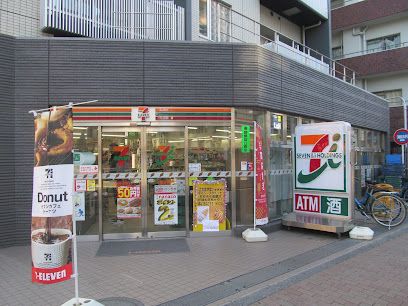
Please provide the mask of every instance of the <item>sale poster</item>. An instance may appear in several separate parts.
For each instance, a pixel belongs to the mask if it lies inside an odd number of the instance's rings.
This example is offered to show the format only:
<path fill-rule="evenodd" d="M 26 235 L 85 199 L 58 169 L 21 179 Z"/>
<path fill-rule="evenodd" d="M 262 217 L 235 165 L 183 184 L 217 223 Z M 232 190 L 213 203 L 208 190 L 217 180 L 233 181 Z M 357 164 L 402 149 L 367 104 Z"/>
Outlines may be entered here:
<path fill-rule="evenodd" d="M 154 225 L 173 225 L 178 224 L 178 196 L 177 192 L 178 186 L 176 185 L 155 185 L 154 192 Z"/>
<path fill-rule="evenodd" d="M 117 218 L 121 219 L 140 218 L 142 217 L 142 212 L 140 192 L 140 185 L 133 186 L 129 185 L 122 185 L 117 187 Z"/>
<path fill-rule="evenodd" d="M 96 180 L 86 180 L 86 191 L 96 191 Z"/>
<path fill-rule="evenodd" d="M 86 191 L 87 187 L 87 181 L 84 179 L 76 179 L 75 182 L 75 191 L 78 192 L 82 192 Z"/>
<path fill-rule="evenodd" d="M 60 108 L 55 110 L 44 112 L 35 117 L 34 124 L 35 134 L 33 184 L 31 242 L 31 262 L 32 266 L 31 273 L 32 282 L 47 284 L 56 283 L 71 279 L 72 271 L 72 258 L 71 254 L 72 242 L 72 227 L 74 176 L 73 156 L 72 152 L 73 146 L 73 135 L 72 108 Z"/>
<path fill-rule="evenodd" d="M 201 232 L 204 231 L 217 231 L 226 230 L 226 207 L 225 203 L 226 187 L 226 180 L 208 181 L 197 181 L 199 180 L 193 182 L 193 231 Z M 219 226 L 215 227 L 216 223 Z"/>

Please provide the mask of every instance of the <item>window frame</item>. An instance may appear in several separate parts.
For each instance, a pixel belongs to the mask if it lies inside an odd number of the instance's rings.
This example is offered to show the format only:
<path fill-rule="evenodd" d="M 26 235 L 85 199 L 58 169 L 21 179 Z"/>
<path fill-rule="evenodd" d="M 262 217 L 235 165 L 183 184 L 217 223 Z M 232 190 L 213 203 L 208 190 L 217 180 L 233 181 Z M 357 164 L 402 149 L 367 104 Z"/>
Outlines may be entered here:
<path fill-rule="evenodd" d="M 369 52 L 376 52 L 393 49 L 398 48 L 401 44 L 401 33 L 395 33 L 393 34 L 392 34 L 375 38 L 366 40 L 366 50 Z M 398 37 L 399 38 L 399 42 L 398 43 L 394 43 L 391 47 L 387 47 L 386 43 L 385 45 L 385 40 L 389 38 L 393 38 L 392 42 L 393 41 Z M 369 49 L 369 43 L 372 43 L 376 41 L 380 42 L 379 43 L 379 47 Z M 384 46 L 381 46 L 382 43 L 384 43 Z"/>
<path fill-rule="evenodd" d="M 199 19 L 199 36 L 204 38 L 210 40 L 211 36 L 211 0 L 199 0 Z M 206 3 L 206 22 L 207 20 L 206 27 L 206 34 L 204 34 L 202 33 L 201 24 L 200 18 L 201 14 L 200 8 L 203 1 L 207 2 Z"/>

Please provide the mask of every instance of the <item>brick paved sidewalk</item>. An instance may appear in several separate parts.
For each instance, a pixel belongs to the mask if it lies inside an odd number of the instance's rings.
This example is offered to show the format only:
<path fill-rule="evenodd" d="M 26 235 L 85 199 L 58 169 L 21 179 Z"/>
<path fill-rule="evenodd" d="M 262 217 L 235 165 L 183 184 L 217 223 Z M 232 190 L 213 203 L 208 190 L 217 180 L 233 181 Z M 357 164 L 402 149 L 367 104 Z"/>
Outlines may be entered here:
<path fill-rule="evenodd" d="M 134 298 L 142 302 L 146 305 L 156 305 L 228 280 L 239 275 L 253 271 L 308 251 L 337 242 L 335 236 L 309 232 L 296 232 L 280 231 L 270 234 L 268 242 L 257 244 L 246 243 L 243 239 L 235 237 L 211 237 L 186 239 L 191 252 L 177 253 L 134 255 L 106 257 L 95 257 L 100 244 L 96 242 L 79 242 L 80 297 L 98 299 L 110 297 L 123 297 Z M 31 284 L 31 258 L 29 246 L 0 249 L 0 305 L 60 305 L 73 297 L 74 289 L 72 280 L 63 283 L 51 285 Z"/>
<path fill-rule="evenodd" d="M 383 244 L 314 275 L 298 283 L 288 287 L 253 305 L 282 305 L 286 306 L 331 305 L 408 305 L 408 233 Z"/>
<path fill-rule="evenodd" d="M 269 242 L 250 244 L 238 237 L 212 237 L 187 239 L 190 252 L 136 255 L 132 254 L 108 257 L 96 256 L 100 244 L 96 242 L 79 242 L 80 296 L 96 299 L 115 297 L 124 297 L 136 299 L 146 305 L 157 305 L 163 303 L 167 305 L 206 305 L 223 301 L 229 298 L 234 299 L 236 294 L 263 284 L 269 280 L 274 280 L 306 268 L 322 258 L 328 258 L 349 249 L 358 248 L 363 242 L 345 238 L 339 240 L 333 235 L 309 231 L 296 230 L 290 231 L 283 230 L 269 234 Z M 60 305 L 73 297 L 74 289 L 72 280 L 60 284 L 48 285 L 32 284 L 30 276 L 30 246 L 0 248 L 0 305 Z M 376 229 L 376 239 L 400 233 L 408 233 L 408 224 L 390 232 L 383 228 Z M 406 251 L 399 250 L 406 258 Z M 282 297 L 282 303 L 287 301 Z M 267 305 L 273 301 L 266 301 Z"/>

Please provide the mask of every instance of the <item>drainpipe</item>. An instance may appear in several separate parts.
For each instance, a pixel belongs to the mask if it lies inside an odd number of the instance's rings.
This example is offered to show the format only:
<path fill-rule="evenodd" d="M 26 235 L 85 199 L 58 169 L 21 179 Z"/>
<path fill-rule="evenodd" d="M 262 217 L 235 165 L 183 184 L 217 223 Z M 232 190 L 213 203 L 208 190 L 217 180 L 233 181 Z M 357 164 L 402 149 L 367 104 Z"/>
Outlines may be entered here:
<path fill-rule="evenodd" d="M 365 53 L 366 49 L 365 43 L 366 37 L 366 32 L 368 28 L 366 25 L 365 27 L 361 28 L 363 29 L 359 31 L 361 32 L 355 32 L 356 28 L 353 27 L 353 30 L 352 35 L 355 36 L 360 36 L 361 38 L 361 50 L 363 51 L 363 55 Z"/>
<path fill-rule="evenodd" d="M 305 47 L 306 46 L 305 39 L 305 34 L 306 30 L 308 30 L 319 26 L 323 23 L 320 21 L 318 23 L 310 26 L 305 27 L 303 24 L 302 29 L 302 43 Z"/>

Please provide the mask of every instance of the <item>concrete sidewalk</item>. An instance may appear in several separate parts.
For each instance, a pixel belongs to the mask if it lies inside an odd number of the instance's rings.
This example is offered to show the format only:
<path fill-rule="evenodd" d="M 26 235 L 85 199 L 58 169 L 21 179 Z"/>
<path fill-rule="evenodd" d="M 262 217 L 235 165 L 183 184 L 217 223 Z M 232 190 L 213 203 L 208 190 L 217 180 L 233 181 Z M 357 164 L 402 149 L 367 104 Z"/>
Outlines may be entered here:
<path fill-rule="evenodd" d="M 94 242 L 79 242 L 80 296 L 96 299 L 112 297 L 124 297 L 136 299 L 146 305 L 197 305 L 239 303 L 247 304 L 256 301 L 248 298 L 270 282 L 292 274 L 327 258 L 333 257 L 347 250 L 359 249 L 368 243 L 346 238 L 338 239 L 334 235 L 302 230 L 287 231 L 283 230 L 269 234 L 269 242 L 250 244 L 239 238 L 229 237 L 186 238 L 190 252 L 155 254 L 131 254 L 108 257 L 95 256 L 101 244 Z M 0 248 L 0 305 L 60 305 L 74 296 L 73 281 L 52 285 L 31 284 L 30 246 Z M 385 238 L 390 239 L 408 231 L 408 223 L 390 231 L 375 226 L 376 237 L 370 244 Z"/>

